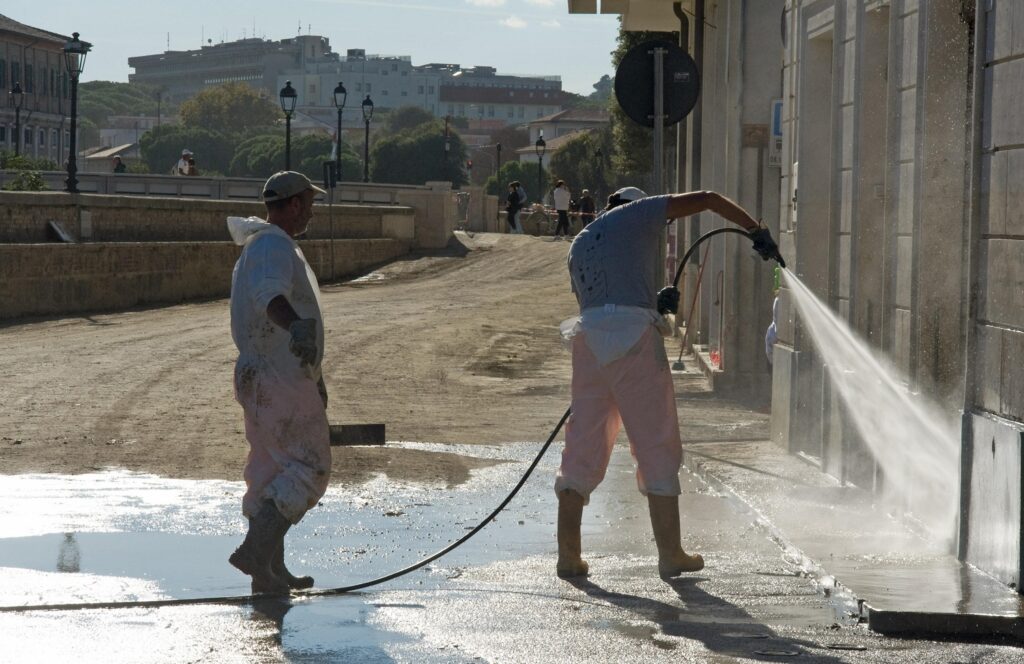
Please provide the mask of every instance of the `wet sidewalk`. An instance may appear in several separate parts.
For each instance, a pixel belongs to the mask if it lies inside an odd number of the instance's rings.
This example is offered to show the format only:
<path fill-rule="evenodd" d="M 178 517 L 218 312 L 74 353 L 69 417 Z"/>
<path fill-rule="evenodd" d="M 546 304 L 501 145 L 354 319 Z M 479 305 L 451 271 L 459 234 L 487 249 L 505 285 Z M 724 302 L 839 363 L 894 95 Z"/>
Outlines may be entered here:
<path fill-rule="evenodd" d="M 703 479 L 751 508 L 783 549 L 788 559 L 812 578 L 824 592 L 850 607 L 875 631 L 888 634 L 958 638 L 1013 637 L 1024 645 L 1024 603 L 1020 594 L 959 560 L 951 553 L 952 543 L 931 541 L 884 510 L 869 492 L 846 486 L 768 440 L 735 440 L 728 442 L 697 442 L 685 441 L 684 464 Z M 682 412 L 688 409 L 684 395 Z"/>

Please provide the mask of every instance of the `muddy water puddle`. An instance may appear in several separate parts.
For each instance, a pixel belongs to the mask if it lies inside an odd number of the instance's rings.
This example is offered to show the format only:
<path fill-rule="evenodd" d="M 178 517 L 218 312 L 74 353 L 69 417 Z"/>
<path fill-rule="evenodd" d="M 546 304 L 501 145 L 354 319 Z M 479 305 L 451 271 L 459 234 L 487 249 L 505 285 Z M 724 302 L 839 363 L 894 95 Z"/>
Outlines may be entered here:
<path fill-rule="evenodd" d="M 241 482 L 176 480 L 116 470 L 73 476 L 39 475 L 0 476 L 0 606 L 196 598 L 248 594 L 248 579 L 227 564 L 227 556 L 243 538 L 245 525 L 239 509 L 244 486 Z M 325 497 L 287 537 L 287 562 L 294 571 L 314 575 L 320 588 L 348 585 L 375 578 L 410 565 L 464 535 L 495 507 L 513 486 L 540 446 L 531 442 L 492 447 L 389 443 L 393 446 L 513 461 L 475 470 L 467 482 L 457 487 L 399 482 L 380 476 L 356 486 L 332 485 Z M 550 453 L 521 493 L 492 524 L 454 553 L 391 585 L 432 586 L 459 575 L 464 567 L 513 557 L 525 549 L 549 544 L 553 517 L 543 507 L 558 456 Z"/>

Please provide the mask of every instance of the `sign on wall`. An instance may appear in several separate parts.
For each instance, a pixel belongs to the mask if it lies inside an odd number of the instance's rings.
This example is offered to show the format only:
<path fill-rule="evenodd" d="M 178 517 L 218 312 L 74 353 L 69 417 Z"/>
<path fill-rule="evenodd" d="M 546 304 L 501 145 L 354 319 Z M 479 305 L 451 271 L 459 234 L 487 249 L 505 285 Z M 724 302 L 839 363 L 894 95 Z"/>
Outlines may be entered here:
<path fill-rule="evenodd" d="M 769 149 L 768 162 L 769 167 L 781 168 L 782 143 L 783 139 L 782 126 L 783 99 L 772 100 L 771 107 L 771 115 Z"/>

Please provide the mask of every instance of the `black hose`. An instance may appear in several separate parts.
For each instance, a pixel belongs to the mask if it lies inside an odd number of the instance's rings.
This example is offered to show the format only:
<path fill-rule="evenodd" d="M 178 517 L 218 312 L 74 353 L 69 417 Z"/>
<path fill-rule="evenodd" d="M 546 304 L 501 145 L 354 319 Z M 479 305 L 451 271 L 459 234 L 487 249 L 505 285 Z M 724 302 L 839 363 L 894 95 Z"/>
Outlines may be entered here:
<path fill-rule="evenodd" d="M 496 517 L 515 496 L 527 481 L 569 416 L 572 409 L 567 409 L 520 480 L 502 502 L 473 529 L 443 549 L 407 567 L 387 575 L 369 581 L 347 586 L 296 592 L 292 596 L 306 597 L 313 596 L 331 596 L 344 594 L 386 582 L 417 570 L 452 551 L 474 536 Z M 0 613 L 13 612 L 101 609 L 149 608 L 184 605 L 213 604 L 249 604 L 258 599 L 280 597 L 273 595 L 244 595 L 204 598 L 131 601 L 13 606 L 0 606 Z M 288 599 L 285 595 L 280 599 Z"/>
<path fill-rule="evenodd" d="M 479 532 L 501 512 L 525 484 L 571 413 L 569 407 L 559 421 L 520 480 L 503 501 L 473 529 L 443 549 L 407 567 L 379 578 L 352 585 L 333 588 L 296 592 L 294 596 L 331 596 L 349 593 L 386 582 L 413 572 L 454 550 Z M 211 604 L 248 604 L 257 599 L 275 597 L 270 595 L 245 595 L 206 598 L 63 604 L 12 606 L 0 607 L 0 613 L 13 612 L 96 609 L 147 608 L 182 605 Z M 731 227 L 723 227 L 704 234 L 693 243 L 684 255 L 675 274 L 673 286 L 677 287 L 687 260 L 700 244 L 714 236 L 725 233 L 736 233 L 751 237 L 747 231 Z"/>

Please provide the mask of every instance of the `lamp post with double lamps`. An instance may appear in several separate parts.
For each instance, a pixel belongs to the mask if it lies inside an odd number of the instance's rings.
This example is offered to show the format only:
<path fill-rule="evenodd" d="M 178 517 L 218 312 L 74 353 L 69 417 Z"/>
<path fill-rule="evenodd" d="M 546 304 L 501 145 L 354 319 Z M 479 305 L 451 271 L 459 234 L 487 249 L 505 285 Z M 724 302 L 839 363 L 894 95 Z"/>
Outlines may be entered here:
<path fill-rule="evenodd" d="M 291 171 L 291 155 L 290 128 L 291 118 L 296 106 L 297 100 L 297 92 L 292 86 L 289 79 L 284 88 L 282 88 L 279 94 L 280 104 L 286 120 L 285 171 Z"/>
<path fill-rule="evenodd" d="M 91 45 L 80 40 L 78 32 L 74 32 L 71 40 L 65 44 L 64 49 L 65 65 L 71 79 L 71 106 L 70 135 L 66 185 L 65 190 L 70 193 L 77 193 L 77 164 L 76 160 L 77 144 L 76 136 L 77 130 L 77 92 L 79 77 L 84 69 L 85 61 Z"/>
<path fill-rule="evenodd" d="M 538 157 L 538 201 L 543 201 L 543 159 L 546 148 L 546 143 L 543 137 L 543 132 L 542 130 L 535 144 L 535 150 Z"/>
<path fill-rule="evenodd" d="M 333 93 L 333 102 L 337 110 L 336 164 L 335 176 L 337 181 L 341 182 L 341 161 L 342 139 L 342 117 L 347 97 L 347 91 L 342 82 L 339 82 Z"/>
<path fill-rule="evenodd" d="M 369 141 L 370 123 L 372 118 L 374 105 L 368 93 L 361 106 L 365 125 L 364 154 L 364 183 L 369 183 L 369 154 L 368 147 Z"/>
<path fill-rule="evenodd" d="M 9 93 L 12 98 L 15 110 L 15 141 L 14 150 L 16 156 L 20 155 L 21 135 L 20 112 L 23 100 L 23 93 L 20 82 L 15 81 L 13 86 Z"/>

